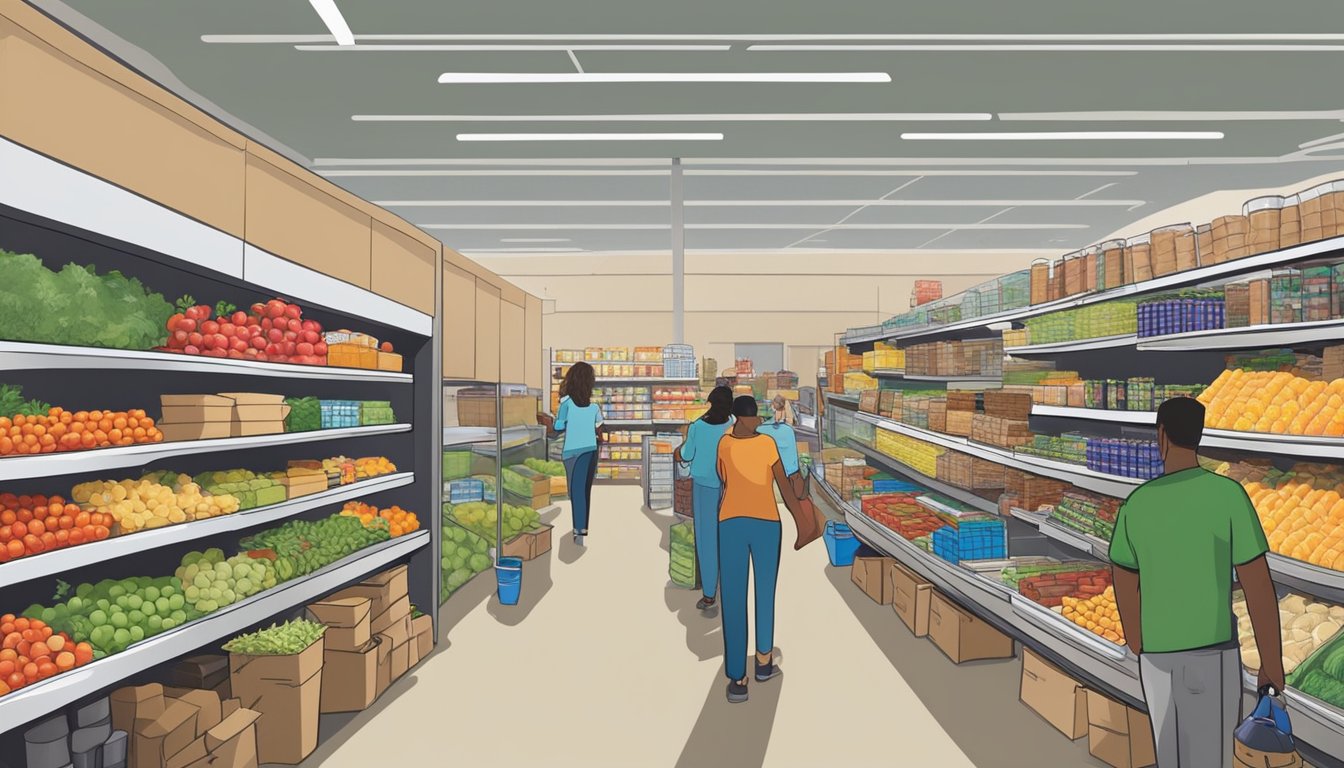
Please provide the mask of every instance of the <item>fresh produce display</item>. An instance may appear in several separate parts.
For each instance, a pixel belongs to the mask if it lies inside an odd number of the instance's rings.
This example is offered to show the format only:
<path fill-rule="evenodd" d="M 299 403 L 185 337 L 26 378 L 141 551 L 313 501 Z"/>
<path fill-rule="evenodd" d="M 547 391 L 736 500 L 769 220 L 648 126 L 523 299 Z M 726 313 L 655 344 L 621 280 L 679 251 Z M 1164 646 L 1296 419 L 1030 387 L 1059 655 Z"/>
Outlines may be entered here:
<path fill-rule="evenodd" d="M 1344 607 L 1327 604 L 1300 595 L 1288 594 L 1279 601 L 1280 622 L 1282 635 L 1284 672 L 1290 674 L 1316 651 L 1333 639 L 1344 625 Z M 1234 596 L 1233 611 L 1238 620 L 1238 636 L 1243 667 L 1258 673 L 1261 662 L 1244 596 L 1238 591 Z"/>
<path fill-rule="evenodd" d="M 99 275 L 94 266 L 65 265 L 58 271 L 49 270 L 36 256 L 0 250 L 0 273 L 5 277 L 0 283 L 0 328 L 6 340 L 137 350 L 151 349 L 164 343 L 164 322 L 174 311 L 162 295 L 151 291 L 134 278 L 128 278 L 115 270 Z"/>
<path fill-rule="evenodd" d="M 237 512 L 240 508 L 239 498 L 228 494 L 206 495 L 194 481 L 183 484 L 180 490 L 146 480 L 124 480 L 119 482 L 95 481 L 78 485 L 72 490 L 72 498 L 83 507 L 84 511 L 106 515 L 116 522 L 120 534 L 127 534 Z"/>
<path fill-rule="evenodd" d="M 1108 567 L 1095 565 L 1089 570 L 1078 568 L 1057 569 L 1034 575 L 1018 578 L 1017 587 L 1020 594 L 1046 607 L 1062 606 L 1064 598 L 1090 598 L 1100 595 L 1111 586 L 1111 575 Z"/>
<path fill-rule="evenodd" d="M 245 539 L 240 543 L 252 558 L 273 560 L 277 582 L 305 576 L 366 547 L 389 540 L 390 532 L 380 526 L 366 528 L 359 518 L 337 514 L 318 521 L 295 520 Z"/>
<path fill-rule="evenodd" d="M 366 479 L 396 473 L 398 468 L 387 457 L 364 457 L 355 460 L 356 479 Z"/>
<path fill-rule="evenodd" d="M 253 656 L 269 656 L 294 655 L 311 646 L 323 637 L 327 629 L 326 625 L 304 619 L 297 619 L 282 624 L 235 637 L 223 646 L 223 650 L 230 653 Z"/>
<path fill-rule="evenodd" d="M 20 387 L 0 385 L 0 456 L 43 454 L 138 444 L 163 442 L 163 435 L 143 410 L 121 411 L 106 411 L 98 410 L 73 412 L 34 401 L 24 401 Z"/>
<path fill-rule="evenodd" d="M 30 619 L 39 619 L 78 643 L 89 643 L 96 659 L 123 651 L 133 643 L 174 628 L 195 617 L 187 604 L 178 579 L 174 577 L 135 577 L 119 580 L 105 580 L 95 584 L 81 584 L 67 600 L 68 586 L 63 583 L 52 607 L 33 605 L 23 615 Z"/>
<path fill-rule="evenodd" d="M 931 534 L 945 525 L 944 521 L 931 511 L 917 503 L 913 495 L 898 493 L 863 496 L 861 500 L 861 510 L 868 517 L 900 535 L 907 540 L 914 540 Z"/>
<path fill-rule="evenodd" d="M 1035 345 L 1124 335 L 1137 333 L 1137 309 L 1135 299 L 1119 299 L 1029 318 L 1024 321 L 1029 337 L 1030 344 Z"/>
<path fill-rule="evenodd" d="M 496 522 L 498 514 L 494 503 L 470 502 L 465 504 L 449 505 L 451 516 L 466 529 L 483 537 L 494 547 L 496 541 Z M 540 518 L 536 510 L 504 503 L 503 508 L 503 533 L 504 541 L 509 541 L 523 531 L 532 529 L 540 523 Z"/>
<path fill-rule="evenodd" d="M 1038 576 L 1071 572 L 1079 572 L 1094 571 L 1098 569 L 1098 564 L 1093 561 L 1057 561 L 1045 558 L 1032 562 L 1017 562 L 1004 568 L 1000 573 L 1000 578 L 1003 584 L 1017 590 L 1023 580 Z"/>
<path fill-rule="evenodd" d="M 110 534 L 111 518 L 97 512 L 90 513 L 58 496 L 25 495 L 17 496 L 11 493 L 0 494 L 0 563 L 84 543 L 106 539 Z"/>
<path fill-rule="evenodd" d="M 534 458 L 528 458 L 524 460 L 524 465 L 542 474 L 552 477 L 561 477 L 565 476 L 565 469 L 562 462 L 553 460 L 546 460 Z"/>
<path fill-rule="evenodd" d="M 902 434 L 879 428 L 875 431 L 874 449 L 927 476 L 936 477 L 937 457 L 946 451 L 943 448 L 908 437 Z"/>
<path fill-rule="evenodd" d="M 1329 641 L 1287 676 L 1286 682 L 1289 686 L 1329 704 L 1339 707 L 1344 707 L 1344 634 L 1336 633 L 1334 639 Z"/>
<path fill-rule="evenodd" d="M 1313 381 L 1286 372 L 1252 371 L 1239 368 L 1225 371 L 1197 398 L 1206 406 L 1206 426 L 1234 431 L 1335 437 L 1344 436 L 1344 379 L 1337 379 L 1331 382 Z"/>
<path fill-rule="evenodd" d="M 380 510 L 375 506 L 356 501 L 346 503 L 339 514 L 343 516 L 357 517 L 366 528 L 385 528 L 392 539 L 417 531 L 421 525 L 415 513 L 406 511 L 395 505 L 389 508 Z"/>
<path fill-rule="evenodd" d="M 1109 541 L 1113 534 L 1120 503 L 1118 499 L 1090 494 L 1078 491 L 1070 491 L 1065 493 L 1060 502 L 1051 508 L 1050 517 L 1066 527 Z"/>
<path fill-rule="evenodd" d="M 285 398 L 285 403 L 289 406 L 290 410 L 285 420 L 285 432 L 302 432 L 318 430 L 322 428 L 320 400 L 314 397 L 306 397 L 296 398 Z"/>
<path fill-rule="evenodd" d="M 226 559 L 222 549 L 210 549 L 203 552 L 191 552 L 184 556 L 175 574 L 181 585 L 186 602 L 197 613 L 205 615 L 242 600 L 277 584 L 275 564 L 268 559 L 241 554 Z"/>
<path fill-rule="evenodd" d="M 1344 571 L 1344 474 L 1339 466 L 1305 463 L 1296 465 L 1287 473 L 1266 465 L 1245 462 L 1234 465 L 1223 464 L 1216 470 L 1240 482 L 1255 506 L 1272 552 L 1325 568 Z"/>
<path fill-rule="evenodd" d="M 1061 599 L 1061 615 L 1070 621 L 1118 645 L 1125 645 L 1124 634 L 1115 600 L 1113 587 L 1107 587 L 1101 594 L 1086 598 L 1065 597 Z"/>
<path fill-rule="evenodd" d="M 390 401 L 361 401 L 359 415 L 359 422 L 362 426 L 395 424 L 395 414 Z"/>
<path fill-rule="evenodd" d="M 93 660 L 94 650 L 88 643 L 75 643 L 65 632 L 55 632 L 51 626 L 41 620 L 7 614 L 0 618 L 0 682 L 0 696 L 39 681 L 84 665 Z"/>
<path fill-rule="evenodd" d="M 195 478 L 196 484 L 214 497 L 231 496 L 236 497 L 239 509 L 249 509 L 284 502 L 287 497 L 287 488 L 276 479 L 260 476 L 248 470 L 236 469 L 203 473 Z"/>
<path fill-rule="evenodd" d="M 489 569 L 493 565 L 488 552 L 490 544 L 485 538 L 469 531 L 445 517 L 442 524 L 441 537 L 441 554 L 440 599 L 445 600 L 477 574 Z"/>
<path fill-rule="evenodd" d="M 695 588 L 698 577 L 693 523 L 689 522 L 681 522 L 671 526 L 669 545 L 670 558 L 669 563 L 669 576 L 673 583 L 684 588 Z"/>
<path fill-rule="evenodd" d="M 251 305 L 250 312 L 244 312 L 222 302 L 213 308 L 197 304 L 191 296 L 183 296 L 177 303 L 178 312 L 167 319 L 168 339 L 162 351 L 212 357 L 313 365 L 326 365 L 327 344 L 323 339 L 323 327 L 315 321 L 302 319 L 302 307 L 277 299 Z"/>

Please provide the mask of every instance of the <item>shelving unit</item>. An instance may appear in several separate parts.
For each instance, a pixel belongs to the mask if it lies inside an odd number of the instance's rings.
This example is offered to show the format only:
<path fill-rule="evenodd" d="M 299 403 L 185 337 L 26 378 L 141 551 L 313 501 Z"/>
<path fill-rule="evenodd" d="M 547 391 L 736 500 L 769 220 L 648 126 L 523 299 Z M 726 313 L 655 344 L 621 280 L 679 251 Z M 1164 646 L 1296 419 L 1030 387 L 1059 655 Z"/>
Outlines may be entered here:
<path fill-rule="evenodd" d="M 1270 324 L 1200 331 L 1138 338 L 1136 344 L 1139 351 L 1204 351 L 1218 349 L 1251 349 L 1295 346 L 1337 342 L 1344 334 L 1344 319 L 1286 324 Z"/>
<path fill-rule="evenodd" d="M 978 510 L 989 513 L 997 513 L 998 505 L 994 502 L 978 496 L 966 490 L 948 484 L 920 472 L 859 442 L 851 440 L 845 447 L 858 451 L 870 460 L 885 469 L 906 477 L 915 483 Z"/>
<path fill-rule="evenodd" d="M 1004 353 L 1011 356 L 1026 356 L 1088 351 L 1121 347 L 1134 346 L 1139 338 L 1133 334 L 1129 334 L 1064 342 L 1035 344 L 1023 346 L 1005 347 Z"/>

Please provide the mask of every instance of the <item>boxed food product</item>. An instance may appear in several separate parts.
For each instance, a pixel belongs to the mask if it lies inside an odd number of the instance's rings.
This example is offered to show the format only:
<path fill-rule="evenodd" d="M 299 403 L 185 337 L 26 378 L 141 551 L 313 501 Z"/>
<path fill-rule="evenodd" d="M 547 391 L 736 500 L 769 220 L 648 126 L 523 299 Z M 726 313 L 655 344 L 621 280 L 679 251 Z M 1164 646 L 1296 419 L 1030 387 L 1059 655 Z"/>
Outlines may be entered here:
<path fill-rule="evenodd" d="M 1150 720 L 1145 714 L 1094 690 L 1087 689 L 1088 731 L 1089 750 L 1091 755 L 1116 768 L 1145 768 L 1156 764 L 1156 760 Z"/>
<path fill-rule="evenodd" d="M 1154 230 L 1150 235 L 1151 247 L 1152 275 L 1161 276 L 1198 267 L 1198 261 L 1195 230 L 1190 224 L 1179 224 Z"/>
<path fill-rule="evenodd" d="M 1010 448 L 1030 443 L 1034 436 L 1026 420 L 1006 419 L 984 414 L 976 414 L 973 419 L 971 440 L 997 446 Z"/>
<path fill-rule="evenodd" d="M 1025 420 L 1029 418 L 1032 406 L 1031 395 L 999 389 L 999 390 L 986 390 L 983 396 L 984 402 L 984 411 L 986 415 L 1012 420 Z"/>
<path fill-rule="evenodd" d="M 947 434 L 969 437 L 972 432 L 973 418 L 976 412 L 959 410 L 957 411 L 949 411 L 946 415 L 946 419 L 945 430 Z"/>
<path fill-rule="evenodd" d="M 379 360 L 380 354 L 376 348 L 354 343 L 338 343 L 340 344 L 329 345 L 327 358 L 329 366 L 361 369 L 368 370 L 377 370 L 379 366 Z"/>
<path fill-rule="evenodd" d="M 395 414 L 389 401 L 361 401 L 359 407 L 359 422 L 362 426 L 394 424 L 396 420 Z"/>
<path fill-rule="evenodd" d="M 1252 198 L 1243 205 L 1243 213 L 1248 220 L 1247 255 L 1251 255 L 1278 250 L 1280 246 L 1280 232 L 1282 225 L 1282 211 L 1285 198 L 1275 195 Z"/>
<path fill-rule="evenodd" d="M 887 571 L 888 587 L 893 608 L 902 621 L 917 638 L 927 636 L 929 629 L 930 605 L 934 590 L 933 585 L 899 563 L 894 563 Z"/>
<path fill-rule="evenodd" d="M 220 421 L 218 422 L 166 424 L 159 423 L 158 427 L 163 436 L 164 442 L 188 441 L 227 438 L 231 435 L 232 421 Z"/>
<path fill-rule="evenodd" d="M 320 400 L 321 425 L 322 429 L 351 428 L 360 426 L 360 405 L 358 401 L 346 400 Z"/>
<path fill-rule="evenodd" d="M 396 372 L 402 372 L 404 365 L 403 356 L 398 353 L 378 351 L 376 361 L 376 369 L 381 371 Z"/>
<path fill-rule="evenodd" d="M 1024 647 L 1022 670 L 1019 692 L 1019 700 L 1038 714 L 1072 741 L 1086 736 L 1088 731 L 1087 696 L 1084 686 L 1030 650 Z"/>
<path fill-rule="evenodd" d="M 891 596 L 886 590 L 889 577 L 889 570 L 896 564 L 893 559 L 881 556 L 856 556 L 851 567 L 851 579 L 856 586 L 877 603 L 885 605 L 891 603 Z"/>
<path fill-rule="evenodd" d="M 1113 289 L 1133 282 L 1132 274 L 1127 267 L 1124 253 L 1125 241 L 1116 239 L 1105 242 L 1098 246 L 1097 268 L 1098 274 L 1098 288 L 1104 290 Z"/>
<path fill-rule="evenodd" d="M 1300 197 L 1296 195 L 1291 195 L 1284 198 L 1280 214 L 1279 247 L 1286 248 L 1302 243 L 1302 227 L 1300 215 Z"/>
<path fill-rule="evenodd" d="M 229 398 L 217 395 L 160 395 L 162 415 L 158 422 L 161 429 L 164 424 L 201 424 L 215 422 L 228 422 L 232 420 L 234 402 Z"/>
<path fill-rule="evenodd" d="M 309 605 L 306 609 L 311 619 L 329 627 L 323 637 L 327 651 L 343 651 L 352 652 L 364 648 L 372 638 L 371 623 L 372 602 L 368 598 L 358 597 L 349 597 L 323 600 Z"/>
<path fill-rule="evenodd" d="M 1241 258 L 1249 254 L 1248 238 L 1250 227 L 1248 218 L 1244 215 L 1230 215 L 1217 218 L 1212 223 L 1214 264 Z"/>
<path fill-rule="evenodd" d="M 1134 282 L 1142 282 L 1152 279 L 1153 274 L 1151 260 L 1151 243 L 1149 233 L 1130 238 L 1126 241 L 1125 258 L 1128 269 L 1133 276 Z"/>
<path fill-rule="evenodd" d="M 935 590 L 931 593 L 929 605 L 929 638 L 955 663 L 984 659 L 1011 658 L 1014 654 L 1014 644 L 1013 640 L 974 615 L 960 608 L 940 592 Z"/>
<path fill-rule="evenodd" d="M 1030 266 L 1030 304 L 1035 305 L 1045 303 L 1049 300 L 1051 276 L 1051 265 L 1049 261 L 1043 260 L 1038 260 Z"/>

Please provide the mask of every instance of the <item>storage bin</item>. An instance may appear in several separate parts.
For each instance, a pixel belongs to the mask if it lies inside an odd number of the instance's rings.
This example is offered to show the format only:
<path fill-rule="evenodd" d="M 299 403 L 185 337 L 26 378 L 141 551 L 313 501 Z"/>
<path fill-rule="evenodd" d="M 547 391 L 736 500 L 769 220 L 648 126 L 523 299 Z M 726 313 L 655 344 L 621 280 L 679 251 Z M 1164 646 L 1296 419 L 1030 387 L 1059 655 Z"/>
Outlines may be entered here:
<path fill-rule="evenodd" d="M 1127 265 L 1127 270 L 1132 276 L 1132 282 L 1136 283 L 1151 280 L 1153 276 L 1151 258 L 1151 243 L 1149 233 L 1130 238 L 1126 241 L 1125 254 L 1125 261 Z"/>
<path fill-rule="evenodd" d="M 1125 241 L 1117 239 L 1104 242 L 1098 246 L 1099 251 L 1098 262 L 1098 286 L 1100 290 L 1112 289 L 1132 282 L 1132 276 L 1126 267 L 1124 255 Z"/>
<path fill-rule="evenodd" d="M 1217 218 L 1212 223 L 1214 263 L 1220 263 L 1248 256 L 1249 221 L 1245 215 L 1230 215 Z"/>
<path fill-rule="evenodd" d="M 1334 237 L 1344 233 L 1344 180 L 1338 180 L 1325 185 L 1320 197 L 1321 225 L 1321 233 L 1323 238 Z"/>
<path fill-rule="evenodd" d="M 1151 264 L 1153 276 L 1163 276 L 1198 266 L 1194 229 L 1189 223 L 1168 226 L 1153 230 L 1150 235 L 1151 247 Z"/>
<path fill-rule="evenodd" d="M 860 543 L 847 524 L 832 521 L 828 521 L 823 533 L 823 539 L 825 543 L 830 563 L 833 567 L 852 567 L 855 555 L 860 547 Z"/>
<path fill-rule="evenodd" d="M 1300 244 L 1302 240 L 1302 232 L 1300 216 L 1300 197 L 1295 194 L 1284 198 L 1280 213 L 1279 248 L 1287 248 Z"/>
<path fill-rule="evenodd" d="M 1243 207 L 1243 214 L 1248 220 L 1248 233 L 1246 241 L 1246 255 L 1252 255 L 1279 250 L 1280 244 L 1281 214 L 1285 200 L 1277 195 L 1254 198 L 1246 202 Z"/>

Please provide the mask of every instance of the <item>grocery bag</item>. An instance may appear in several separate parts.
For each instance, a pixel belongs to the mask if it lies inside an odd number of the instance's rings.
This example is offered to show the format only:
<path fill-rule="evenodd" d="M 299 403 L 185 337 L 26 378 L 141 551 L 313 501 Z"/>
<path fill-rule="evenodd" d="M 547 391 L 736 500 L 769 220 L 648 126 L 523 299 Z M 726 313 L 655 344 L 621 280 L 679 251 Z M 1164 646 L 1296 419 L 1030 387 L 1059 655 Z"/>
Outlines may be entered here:
<path fill-rule="evenodd" d="M 669 576 L 673 583 L 684 588 L 692 589 L 698 586 L 698 572 L 695 548 L 694 525 L 688 521 L 675 524 L 671 526 L 669 540 L 669 553 L 670 557 Z"/>
<path fill-rule="evenodd" d="M 1291 723 L 1284 705 L 1274 694 L 1271 688 L 1261 688 L 1256 708 L 1237 728 L 1234 735 L 1234 755 L 1237 768 L 1302 768 L 1303 762 L 1296 750 L 1292 735 Z"/>

